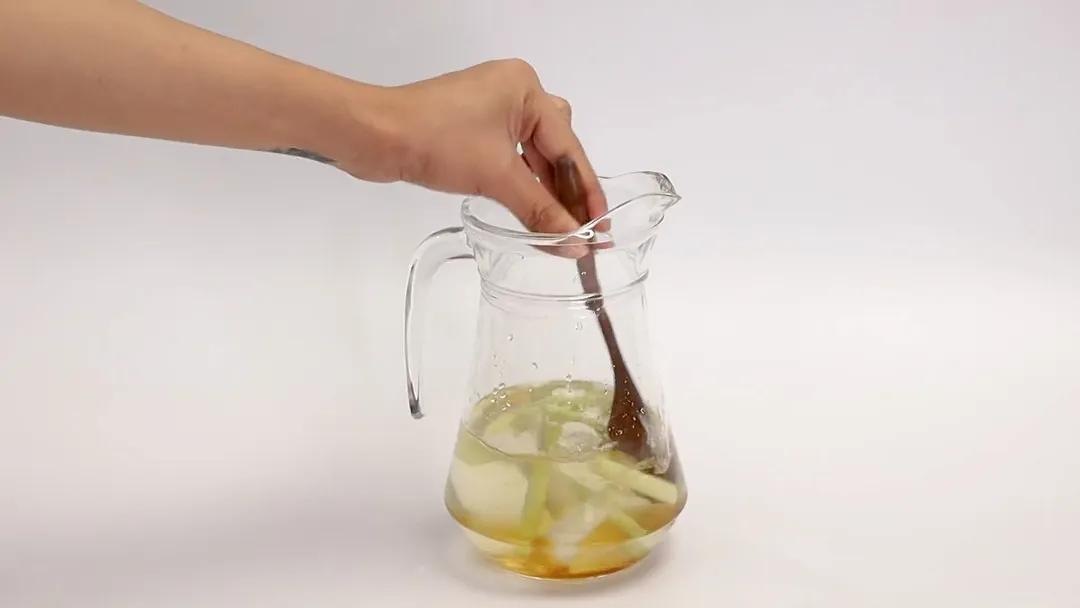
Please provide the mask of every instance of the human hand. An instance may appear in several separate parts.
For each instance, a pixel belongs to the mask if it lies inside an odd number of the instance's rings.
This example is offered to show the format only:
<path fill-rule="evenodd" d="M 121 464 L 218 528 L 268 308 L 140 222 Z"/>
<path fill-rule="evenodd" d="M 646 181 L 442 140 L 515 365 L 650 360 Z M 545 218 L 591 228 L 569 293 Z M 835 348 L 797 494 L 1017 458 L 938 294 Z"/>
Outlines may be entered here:
<path fill-rule="evenodd" d="M 497 60 L 408 85 L 385 89 L 382 103 L 385 128 L 395 162 L 371 163 L 370 151 L 361 158 L 339 158 L 337 166 L 368 181 L 404 181 L 442 192 L 486 196 L 506 206 L 524 225 L 534 232 L 557 234 L 572 232 L 581 226 L 557 201 L 552 168 L 557 159 L 569 156 L 579 167 L 590 218 L 595 219 L 607 211 L 607 204 L 596 175 L 570 125 L 571 111 L 568 102 L 545 91 L 532 67 L 522 60 Z M 524 154 L 518 155 L 517 144 L 521 144 Z"/>
<path fill-rule="evenodd" d="M 545 92 L 534 70 L 523 60 L 494 61 L 405 86 L 387 87 L 362 83 L 308 66 L 184 23 L 137 2 L 80 2 L 73 0 L 0 3 L 0 79 L 11 86 L 0 87 L 0 115 L 85 130 L 292 155 L 330 164 L 364 180 L 388 182 L 402 180 L 445 192 L 486 196 L 502 203 L 533 231 L 567 234 L 580 226 L 555 198 L 551 164 L 563 155 L 572 158 L 580 169 L 591 219 L 600 216 L 607 207 L 593 171 L 569 123 L 569 104 Z"/>

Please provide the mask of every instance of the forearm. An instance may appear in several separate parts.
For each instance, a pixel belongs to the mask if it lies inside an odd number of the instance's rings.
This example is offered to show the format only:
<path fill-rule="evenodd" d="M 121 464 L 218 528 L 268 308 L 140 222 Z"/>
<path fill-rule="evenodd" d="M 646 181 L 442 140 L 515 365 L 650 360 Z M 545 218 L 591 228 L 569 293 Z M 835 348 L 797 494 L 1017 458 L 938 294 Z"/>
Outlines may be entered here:
<path fill-rule="evenodd" d="M 181 22 L 135 2 L 112 0 L 0 0 L 0 114 L 37 122 L 81 129 L 254 150 L 300 149 L 333 159 L 340 153 L 355 153 L 345 147 L 380 146 L 377 118 L 357 115 L 378 106 L 379 88 L 346 80 Z M 365 108 L 365 96 L 372 98 Z"/>

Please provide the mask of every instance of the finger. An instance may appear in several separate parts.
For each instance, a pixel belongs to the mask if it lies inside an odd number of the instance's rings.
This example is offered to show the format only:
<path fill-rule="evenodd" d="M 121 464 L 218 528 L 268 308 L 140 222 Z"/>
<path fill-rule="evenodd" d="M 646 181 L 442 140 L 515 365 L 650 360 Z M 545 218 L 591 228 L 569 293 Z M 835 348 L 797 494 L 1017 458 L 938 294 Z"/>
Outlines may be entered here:
<path fill-rule="evenodd" d="M 556 108 L 566 119 L 568 123 L 572 123 L 572 107 L 567 99 L 549 93 L 549 97 Z M 590 218 L 594 219 L 606 213 L 606 201 L 604 207 L 598 208 L 594 200 L 586 203 Z M 606 219 L 596 224 L 595 229 L 600 232 L 606 232 L 610 230 L 610 220 Z M 554 194 L 558 197 L 554 183 L 544 185 Z M 597 248 L 605 248 L 611 245 L 609 243 L 596 245 Z M 539 160 L 534 160 L 531 164 L 539 164 Z M 531 144 L 528 145 L 535 150 L 535 146 Z M 546 165 L 551 166 L 551 162 Z M 537 150 L 536 154 L 540 154 Z"/>
<path fill-rule="evenodd" d="M 581 172 L 582 186 L 586 193 L 586 199 L 591 218 L 595 219 L 607 212 L 607 202 L 594 170 L 586 155 L 580 142 L 562 113 L 550 95 L 536 96 L 534 103 L 539 104 L 536 109 L 538 120 L 531 134 L 530 142 L 549 163 L 553 163 L 561 157 L 568 156 L 574 160 Z"/>
<path fill-rule="evenodd" d="M 536 148 L 530 141 L 522 142 L 523 158 L 548 191 L 557 198 L 552 165 Z M 572 120 L 572 111 L 569 102 L 565 99 L 556 95 L 549 95 L 553 104 L 565 118 L 568 123 Z"/>
<path fill-rule="evenodd" d="M 545 188 L 565 209 L 566 205 L 559 198 L 555 175 L 556 169 L 530 144 L 522 144 L 525 151 L 521 156 L 532 171 L 540 180 L 540 182 Z M 613 246 L 613 242 L 598 242 L 592 241 L 588 246 L 592 249 L 606 249 Z M 601 232 L 609 230 L 610 220 L 605 220 L 597 224 L 595 230 Z"/>
<path fill-rule="evenodd" d="M 550 98 L 553 104 L 566 119 L 568 123 L 572 123 L 572 107 L 566 99 L 555 95 L 549 95 Z"/>
<path fill-rule="evenodd" d="M 536 176 L 547 191 L 554 197 L 559 200 L 555 176 L 555 169 L 535 148 L 531 143 L 522 144 L 524 151 L 522 158 Z M 608 232 L 610 228 L 610 220 L 605 219 L 595 225 L 594 230 L 598 232 Z M 610 244 L 598 243 L 594 247 L 601 249 L 610 247 Z"/>
<path fill-rule="evenodd" d="M 554 163 L 553 171 L 556 193 L 556 197 L 574 218 L 580 222 L 587 223 L 589 213 L 585 199 L 580 170 L 569 156 L 561 158 Z M 600 230 L 599 224 L 607 223 L 605 220 L 598 223 L 590 233 L 582 233 L 581 236 L 588 242 L 590 249 L 609 249 L 612 245 L 611 240 L 604 240 L 596 232 Z"/>
<path fill-rule="evenodd" d="M 486 188 L 485 194 L 500 202 L 516 216 L 530 231 L 546 234 L 567 234 L 575 231 L 581 226 L 574 219 L 534 176 L 524 161 L 516 156 L 511 164 L 495 181 Z M 548 248 L 550 252 L 569 257 L 580 257 L 589 251 L 583 244 L 569 243 Z"/>
<path fill-rule="evenodd" d="M 523 153 L 522 156 L 525 161 L 536 177 L 539 178 L 540 182 L 551 195 L 557 198 L 557 194 L 555 188 L 553 168 L 546 158 L 536 150 L 535 146 L 528 142 L 522 144 Z"/>

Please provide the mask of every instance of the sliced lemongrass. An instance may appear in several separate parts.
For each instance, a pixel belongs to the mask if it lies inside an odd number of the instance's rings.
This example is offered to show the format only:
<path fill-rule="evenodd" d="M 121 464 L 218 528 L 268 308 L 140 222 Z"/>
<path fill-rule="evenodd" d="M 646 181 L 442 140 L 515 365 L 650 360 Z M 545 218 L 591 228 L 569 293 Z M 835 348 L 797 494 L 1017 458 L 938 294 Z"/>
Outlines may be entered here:
<path fill-rule="evenodd" d="M 492 420 L 483 429 L 483 435 L 498 434 L 510 434 L 514 432 L 513 426 L 515 421 L 522 413 L 513 410 L 509 410 L 503 412 Z"/>
<path fill-rule="evenodd" d="M 597 473 L 593 471 L 591 466 L 585 462 L 564 462 L 559 465 L 558 470 L 561 474 L 573 481 L 579 487 L 579 496 L 583 500 L 594 494 L 602 492 L 612 484 Z"/>
<path fill-rule="evenodd" d="M 609 521 L 617 527 L 631 539 L 636 539 L 641 538 L 647 535 L 648 531 L 629 515 L 624 511 L 617 509 L 609 509 L 607 514 Z"/>
<path fill-rule="evenodd" d="M 582 502 L 602 493 L 609 507 L 625 510 L 631 510 L 648 507 L 653 502 L 631 490 L 616 485 L 593 471 L 587 462 L 565 463 L 558 464 L 553 471 L 552 487 L 560 486 L 560 497 L 568 497 L 561 504 L 568 504 L 572 501 Z"/>
<path fill-rule="evenodd" d="M 556 559 L 565 564 L 569 564 L 577 555 L 581 549 L 581 543 L 599 526 L 607 519 L 607 510 L 601 505 L 594 502 L 586 502 L 578 505 L 555 523 L 547 534 L 552 544 L 552 554 Z"/>
<path fill-rule="evenodd" d="M 523 406 L 514 410 L 514 417 L 509 421 L 511 432 L 521 434 L 541 427 L 543 422 L 543 410 L 534 406 L 531 405 L 527 406 Z"/>
<path fill-rule="evenodd" d="M 547 500 L 547 491 L 551 476 L 551 462 L 541 459 L 534 459 L 531 464 L 531 468 L 522 516 L 522 532 L 524 537 L 530 539 L 540 537 Z"/>
<path fill-rule="evenodd" d="M 623 464 L 610 457 L 601 457 L 592 462 L 593 469 L 596 473 L 615 484 L 632 490 L 642 495 L 667 504 L 677 504 L 679 497 L 679 493 L 676 485 L 664 479 L 650 475 L 637 469 Z"/>
<path fill-rule="evenodd" d="M 629 538 L 622 547 L 630 557 L 637 559 L 641 559 L 648 553 L 652 545 L 647 538 L 650 532 L 624 510 L 620 508 L 618 504 L 625 496 L 610 487 L 602 493 L 602 499 L 607 510 L 607 520 L 625 534 Z"/>
<path fill-rule="evenodd" d="M 530 474 L 522 518 L 522 530 L 525 538 L 535 538 L 541 535 L 544 514 L 548 500 L 548 488 L 550 483 L 552 470 L 552 463 L 547 457 L 551 448 L 558 440 L 561 430 L 560 426 L 551 423 L 543 416 L 538 434 L 538 457 L 532 460 L 530 467 Z"/>
<path fill-rule="evenodd" d="M 566 423 L 567 422 L 575 422 L 587 425 L 592 429 L 598 432 L 604 432 L 606 430 L 599 419 L 584 412 L 574 410 L 564 407 L 554 406 L 550 406 L 546 412 L 550 420 Z"/>
<path fill-rule="evenodd" d="M 560 518 L 578 506 L 588 498 L 587 493 L 579 483 L 562 471 L 564 464 L 558 464 L 552 468 L 551 475 L 548 486 L 547 508 L 554 518 Z"/>
<path fill-rule="evenodd" d="M 480 465 L 485 464 L 497 459 L 497 452 L 490 447 L 470 432 L 463 428 L 459 433 L 455 450 L 455 457 L 466 465 Z"/>
<path fill-rule="evenodd" d="M 650 533 L 625 512 L 617 509 L 612 509 L 608 511 L 608 521 L 618 528 L 629 537 L 623 546 L 623 549 L 634 558 L 639 559 L 645 556 L 649 551 L 649 546 L 642 540 Z"/>

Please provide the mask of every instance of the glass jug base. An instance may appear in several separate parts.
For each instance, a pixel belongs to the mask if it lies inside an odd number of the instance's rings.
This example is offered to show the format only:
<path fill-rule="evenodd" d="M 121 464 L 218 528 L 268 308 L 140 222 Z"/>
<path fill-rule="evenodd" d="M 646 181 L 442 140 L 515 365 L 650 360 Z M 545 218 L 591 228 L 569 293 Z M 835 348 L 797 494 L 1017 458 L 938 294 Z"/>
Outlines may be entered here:
<path fill-rule="evenodd" d="M 470 543 L 486 560 L 501 570 L 534 580 L 553 581 L 581 581 L 598 579 L 625 571 L 647 560 L 653 552 L 668 536 L 670 525 L 642 537 L 626 540 L 617 528 L 608 528 L 604 525 L 599 526 L 582 542 L 572 545 L 554 545 L 547 540 L 528 545 L 509 542 L 481 534 L 458 522 Z"/>

